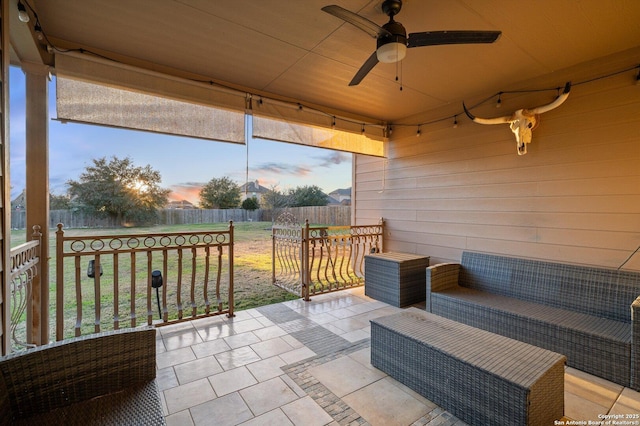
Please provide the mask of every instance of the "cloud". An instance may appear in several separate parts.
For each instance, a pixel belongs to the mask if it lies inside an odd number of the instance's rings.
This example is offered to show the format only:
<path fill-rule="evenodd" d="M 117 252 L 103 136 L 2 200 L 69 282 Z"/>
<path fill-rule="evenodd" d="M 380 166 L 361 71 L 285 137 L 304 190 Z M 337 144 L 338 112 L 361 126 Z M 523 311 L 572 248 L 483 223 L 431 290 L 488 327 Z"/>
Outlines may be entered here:
<path fill-rule="evenodd" d="M 316 159 L 320 160 L 319 167 L 330 167 L 334 165 L 338 165 L 342 163 L 347 161 L 351 161 L 351 155 L 341 152 L 336 151 L 322 156 L 315 156 Z"/>
<path fill-rule="evenodd" d="M 263 163 L 252 167 L 253 171 L 266 173 L 285 174 L 293 175 L 298 176 L 305 176 L 311 173 L 312 169 L 308 166 L 302 165 L 296 165 L 284 163 L 268 162 L 270 163 Z"/>
<path fill-rule="evenodd" d="M 172 185 L 168 188 L 172 191 L 171 192 L 168 197 L 170 201 L 179 201 L 186 200 L 194 204 L 199 204 L 199 195 L 200 191 L 205 184 L 200 182 L 187 182 Z"/>

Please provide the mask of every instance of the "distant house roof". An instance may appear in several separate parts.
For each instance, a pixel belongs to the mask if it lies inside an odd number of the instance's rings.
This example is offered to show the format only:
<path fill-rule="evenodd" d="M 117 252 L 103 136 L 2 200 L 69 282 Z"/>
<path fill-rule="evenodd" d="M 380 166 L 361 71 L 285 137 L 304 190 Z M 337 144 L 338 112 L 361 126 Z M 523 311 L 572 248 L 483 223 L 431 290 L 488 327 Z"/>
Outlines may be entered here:
<path fill-rule="evenodd" d="M 340 196 L 351 196 L 351 187 L 347 188 L 341 189 L 337 189 L 328 194 L 333 197 Z"/>
<path fill-rule="evenodd" d="M 260 185 L 258 181 L 256 180 L 257 181 L 252 181 L 244 184 L 240 186 L 241 193 L 257 193 L 261 194 L 269 192 L 269 189 L 265 187 Z"/>
<path fill-rule="evenodd" d="M 190 202 L 186 200 L 181 200 L 179 201 L 172 201 L 167 204 L 165 208 L 168 209 L 195 209 L 196 207 Z"/>

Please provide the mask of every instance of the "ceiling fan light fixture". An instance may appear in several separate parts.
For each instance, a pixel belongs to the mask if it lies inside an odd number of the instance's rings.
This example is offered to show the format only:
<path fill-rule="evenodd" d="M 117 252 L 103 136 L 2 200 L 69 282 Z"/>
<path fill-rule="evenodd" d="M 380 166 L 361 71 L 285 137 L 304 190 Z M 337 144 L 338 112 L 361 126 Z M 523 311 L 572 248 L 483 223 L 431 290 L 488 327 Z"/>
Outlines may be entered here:
<path fill-rule="evenodd" d="M 406 44 L 398 42 L 391 42 L 379 46 L 376 52 L 377 57 L 380 62 L 385 63 L 395 63 L 403 60 L 406 55 L 407 48 Z"/>

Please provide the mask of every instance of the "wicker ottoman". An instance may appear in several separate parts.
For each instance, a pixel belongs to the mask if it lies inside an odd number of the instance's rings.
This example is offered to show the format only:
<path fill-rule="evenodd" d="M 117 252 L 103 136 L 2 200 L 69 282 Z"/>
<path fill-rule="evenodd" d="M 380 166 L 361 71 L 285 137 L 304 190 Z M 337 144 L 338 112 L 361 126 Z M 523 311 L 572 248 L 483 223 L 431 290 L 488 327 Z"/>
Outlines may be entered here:
<path fill-rule="evenodd" d="M 429 257 L 420 255 L 389 252 L 369 255 L 365 255 L 365 295 L 397 307 L 402 307 L 424 301 L 426 296 L 426 278 L 425 271 L 429 264 Z"/>
<path fill-rule="evenodd" d="M 371 320 L 371 364 L 471 425 L 549 425 L 562 418 L 564 413 L 564 370 L 565 356 L 521 342 L 478 329 L 413 308 L 410 308 L 398 314 Z"/>

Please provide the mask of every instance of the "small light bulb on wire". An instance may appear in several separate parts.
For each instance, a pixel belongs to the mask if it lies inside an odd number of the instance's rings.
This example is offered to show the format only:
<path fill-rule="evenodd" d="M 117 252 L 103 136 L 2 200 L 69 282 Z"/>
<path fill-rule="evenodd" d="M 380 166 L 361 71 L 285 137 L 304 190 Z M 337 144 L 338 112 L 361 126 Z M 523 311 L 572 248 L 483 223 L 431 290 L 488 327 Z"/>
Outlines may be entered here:
<path fill-rule="evenodd" d="M 34 30 L 37 40 L 41 42 L 44 41 L 44 36 L 42 32 L 42 29 L 39 23 L 37 21 L 36 24 L 34 26 Z"/>
<path fill-rule="evenodd" d="M 498 96 L 498 99 L 496 104 L 496 108 L 500 108 L 502 105 L 501 96 L 501 92 Z"/>
<path fill-rule="evenodd" d="M 455 117 L 454 115 L 454 119 L 453 128 L 457 128 L 458 127 L 457 114 Z"/>
<path fill-rule="evenodd" d="M 365 124 L 362 124 L 361 131 L 361 135 L 364 135 L 365 133 Z"/>
<path fill-rule="evenodd" d="M 418 126 L 416 134 L 416 137 L 420 137 L 421 135 L 421 128 L 422 127 Z"/>
<path fill-rule="evenodd" d="M 332 119 L 331 129 L 332 128 L 334 131 L 336 127 L 336 119 L 335 115 Z"/>
<path fill-rule="evenodd" d="M 636 85 L 640 85 L 640 65 L 638 68 L 638 74 L 636 78 Z"/>
<path fill-rule="evenodd" d="M 19 1 L 17 5 L 18 11 L 18 17 L 20 21 L 24 23 L 28 23 L 30 20 L 30 18 L 23 3 Z"/>

